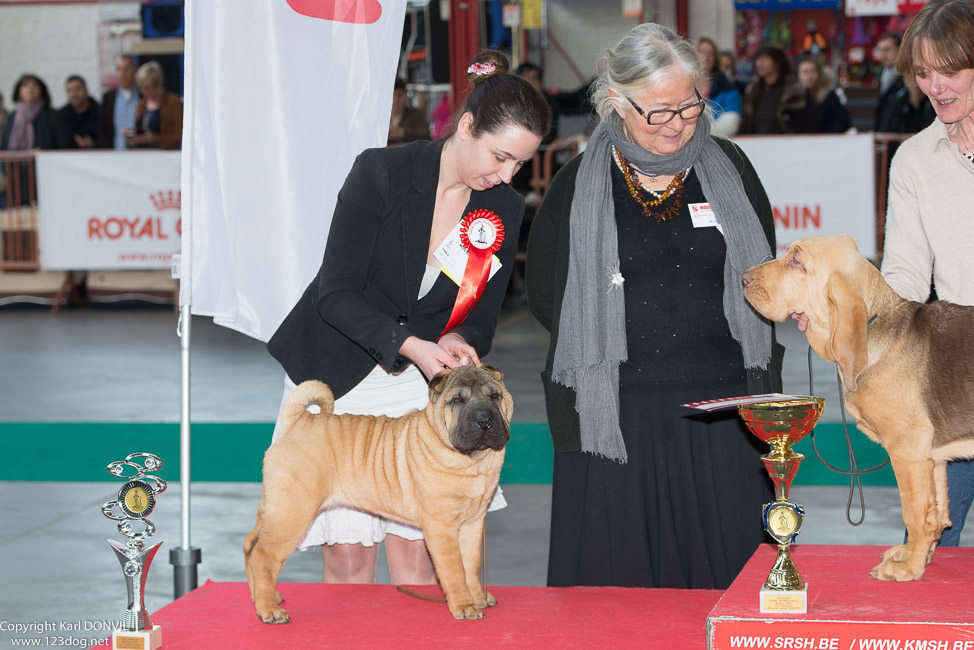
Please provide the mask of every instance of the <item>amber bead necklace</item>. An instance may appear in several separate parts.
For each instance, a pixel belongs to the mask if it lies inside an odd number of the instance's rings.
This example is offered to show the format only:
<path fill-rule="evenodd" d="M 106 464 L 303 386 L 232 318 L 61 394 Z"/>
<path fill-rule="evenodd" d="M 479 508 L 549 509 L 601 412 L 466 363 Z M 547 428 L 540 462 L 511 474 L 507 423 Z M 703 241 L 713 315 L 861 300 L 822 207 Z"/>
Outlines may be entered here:
<path fill-rule="evenodd" d="M 621 153 L 617 148 L 613 146 L 613 157 L 623 172 L 629 193 L 642 209 L 643 214 L 647 219 L 651 216 L 655 218 L 657 222 L 674 219 L 679 213 L 683 205 L 684 197 L 684 181 L 689 173 L 689 169 L 675 175 L 663 192 L 659 193 L 642 186 L 636 174 L 637 170 Z M 659 212 L 652 209 L 661 205 L 672 196 L 674 200 L 671 205 Z M 647 198 L 645 194 L 651 195 L 653 199 Z"/>

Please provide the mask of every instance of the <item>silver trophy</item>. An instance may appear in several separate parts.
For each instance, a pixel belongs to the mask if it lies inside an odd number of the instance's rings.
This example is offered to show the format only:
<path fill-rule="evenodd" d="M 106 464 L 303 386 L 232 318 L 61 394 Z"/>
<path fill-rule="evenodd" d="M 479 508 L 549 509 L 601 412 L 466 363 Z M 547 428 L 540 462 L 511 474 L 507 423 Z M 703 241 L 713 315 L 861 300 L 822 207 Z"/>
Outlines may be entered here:
<path fill-rule="evenodd" d="M 112 648 L 139 648 L 143 650 L 154 650 L 161 645 L 161 627 L 153 624 L 144 603 L 146 578 L 151 563 L 162 542 L 157 543 L 147 548 L 145 543 L 155 532 L 155 526 L 146 518 L 155 508 L 156 496 L 166 491 L 167 485 L 164 480 L 149 473 L 160 469 L 163 463 L 159 457 L 149 453 L 134 453 L 126 457 L 124 461 L 111 462 L 107 467 L 108 473 L 127 481 L 120 489 L 116 500 L 105 503 L 102 507 L 103 515 L 118 522 L 118 531 L 130 540 L 124 544 L 110 539 L 106 540 L 115 552 L 125 578 L 128 592 L 128 606 L 124 613 L 121 628 L 112 633 Z"/>

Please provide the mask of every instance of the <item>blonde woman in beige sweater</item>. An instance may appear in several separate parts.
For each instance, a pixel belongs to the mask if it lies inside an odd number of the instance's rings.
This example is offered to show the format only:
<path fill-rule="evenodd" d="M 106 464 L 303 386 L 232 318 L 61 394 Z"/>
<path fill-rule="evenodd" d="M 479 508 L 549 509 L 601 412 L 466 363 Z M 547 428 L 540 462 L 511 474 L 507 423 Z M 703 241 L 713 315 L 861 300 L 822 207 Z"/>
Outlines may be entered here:
<path fill-rule="evenodd" d="M 931 125 L 898 147 L 891 166 L 885 245 L 882 273 L 894 290 L 906 299 L 924 302 L 930 297 L 931 279 L 938 298 L 965 305 L 974 305 L 974 158 L 974 0 L 931 0 L 906 29 L 896 65 L 908 85 L 917 85 L 929 99 L 938 117 Z M 949 516 L 953 526 L 943 532 L 939 545 L 956 546 L 974 495 L 974 460 L 948 462 Z"/>

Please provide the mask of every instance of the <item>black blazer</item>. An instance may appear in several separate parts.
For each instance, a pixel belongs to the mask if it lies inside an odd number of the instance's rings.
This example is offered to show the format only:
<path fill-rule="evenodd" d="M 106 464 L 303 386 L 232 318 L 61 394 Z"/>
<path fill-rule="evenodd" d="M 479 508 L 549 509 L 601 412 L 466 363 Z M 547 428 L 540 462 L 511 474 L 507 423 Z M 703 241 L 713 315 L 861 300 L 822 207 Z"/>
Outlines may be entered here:
<path fill-rule="evenodd" d="M 879 132 L 902 132 L 902 127 L 899 117 L 898 105 L 909 95 L 902 76 L 898 76 L 885 92 L 881 94 L 878 100 L 874 122 L 874 131 Z"/>
<path fill-rule="evenodd" d="M 322 264 L 317 275 L 266 346 L 295 383 L 314 378 L 327 383 L 337 398 L 350 391 L 378 364 L 390 372 L 402 370 L 410 361 L 397 352 L 409 335 L 435 342 L 448 322 L 458 291 L 457 285 L 441 272 L 429 294 L 417 299 L 426 264 L 434 208 L 443 140 L 419 141 L 398 147 L 367 150 L 358 156 L 338 197 Z M 503 263 L 466 319 L 453 329 L 483 357 L 490 349 L 497 318 L 512 270 L 524 204 L 523 197 L 507 186 L 472 192 L 464 213 L 483 208 L 498 214 L 507 233 L 497 255 Z"/>
<path fill-rule="evenodd" d="M 82 114 L 76 113 L 70 103 L 57 110 L 61 126 L 64 132 L 64 138 L 67 148 L 74 149 L 79 148 L 74 138 L 76 135 L 91 136 L 93 143 L 93 148 L 98 148 L 100 137 L 99 131 L 100 107 L 97 101 L 89 96 L 89 108 Z"/>

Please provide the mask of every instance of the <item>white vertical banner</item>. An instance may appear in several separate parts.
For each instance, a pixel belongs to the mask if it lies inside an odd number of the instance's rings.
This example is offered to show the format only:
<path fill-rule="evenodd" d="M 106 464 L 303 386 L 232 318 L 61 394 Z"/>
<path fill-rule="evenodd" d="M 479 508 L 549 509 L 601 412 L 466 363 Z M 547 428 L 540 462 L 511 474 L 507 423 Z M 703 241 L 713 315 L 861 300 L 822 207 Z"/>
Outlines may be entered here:
<path fill-rule="evenodd" d="M 407 0 L 187 0 L 186 5 L 186 95 L 182 162 L 183 274 L 181 304 L 192 304 L 192 314 L 211 316 L 218 323 L 265 341 L 272 335 L 320 266 L 337 195 L 356 155 L 366 148 L 385 145 Z"/>

